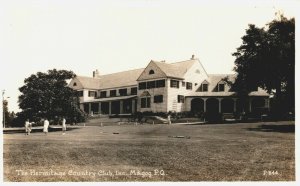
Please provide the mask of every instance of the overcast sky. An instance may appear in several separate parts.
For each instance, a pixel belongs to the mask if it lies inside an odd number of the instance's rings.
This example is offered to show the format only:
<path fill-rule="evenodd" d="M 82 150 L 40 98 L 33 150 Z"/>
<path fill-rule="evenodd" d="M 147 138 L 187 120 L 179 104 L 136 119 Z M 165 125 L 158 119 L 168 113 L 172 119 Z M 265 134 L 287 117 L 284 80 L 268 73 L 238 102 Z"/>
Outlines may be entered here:
<path fill-rule="evenodd" d="M 144 0 L 94 1 L 84 0 L 80 1 L 70 0 L 34 0 L 18 1 L 17 0 L 1 1 L 0 12 L 0 42 L 1 80 L 0 88 L 6 90 L 5 97 L 9 96 L 9 111 L 19 111 L 17 102 L 19 93 L 18 88 L 22 86 L 25 78 L 39 71 L 46 71 L 53 68 L 71 70 L 78 75 L 92 76 L 92 70 L 99 69 L 100 73 L 104 74 L 145 67 L 152 60 L 166 60 L 166 62 L 173 62 L 187 60 L 194 54 L 201 62 L 208 73 L 233 73 L 234 59 L 231 55 L 241 43 L 241 38 L 244 34 L 248 24 L 251 23 L 261 27 L 275 18 L 275 12 L 282 11 L 286 17 L 295 17 L 296 11 L 296 1 L 253 1 L 249 2 L 229 1 L 224 2 L 220 1 L 176 1 Z"/>

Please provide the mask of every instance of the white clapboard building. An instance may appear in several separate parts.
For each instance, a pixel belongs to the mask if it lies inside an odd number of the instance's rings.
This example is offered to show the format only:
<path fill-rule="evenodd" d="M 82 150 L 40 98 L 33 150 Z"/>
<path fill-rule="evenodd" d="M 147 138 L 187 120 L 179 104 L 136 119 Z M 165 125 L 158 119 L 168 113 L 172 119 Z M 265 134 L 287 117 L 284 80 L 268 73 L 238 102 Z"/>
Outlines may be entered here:
<path fill-rule="evenodd" d="M 224 82 L 222 78 L 227 77 L 234 80 L 235 74 L 208 74 L 198 59 L 193 57 L 189 60 L 173 63 L 168 63 L 164 61 L 152 61 L 144 68 L 120 72 L 104 75 L 100 75 L 97 69 L 93 73 L 93 77 L 76 76 L 68 85 L 79 93 L 81 110 L 89 114 L 101 114 L 105 115 L 120 114 L 125 114 L 148 111 L 153 112 L 187 112 L 191 111 L 196 113 L 203 112 L 228 113 L 241 112 L 240 103 L 235 92 L 231 91 L 229 85 Z M 269 108 L 269 93 L 259 88 L 249 94 L 249 101 L 247 105 L 247 112 L 254 112 L 258 110 Z"/>

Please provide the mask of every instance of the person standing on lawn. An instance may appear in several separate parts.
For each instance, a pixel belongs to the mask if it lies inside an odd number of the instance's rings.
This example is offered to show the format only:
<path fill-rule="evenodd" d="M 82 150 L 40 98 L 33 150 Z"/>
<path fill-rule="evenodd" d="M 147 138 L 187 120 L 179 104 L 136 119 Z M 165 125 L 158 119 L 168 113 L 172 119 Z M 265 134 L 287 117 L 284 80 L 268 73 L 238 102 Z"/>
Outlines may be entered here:
<path fill-rule="evenodd" d="M 46 117 L 44 121 L 44 126 L 43 131 L 45 134 L 46 136 L 48 132 L 49 122 Z"/>
<path fill-rule="evenodd" d="M 62 121 L 62 128 L 63 134 L 61 135 L 65 135 L 66 129 L 66 120 L 63 116 Z"/>
<path fill-rule="evenodd" d="M 29 120 L 28 118 L 25 122 L 25 135 L 30 135 L 31 129 L 30 125 L 31 125 L 29 121 Z"/>
<path fill-rule="evenodd" d="M 171 113 L 169 111 L 167 118 L 168 123 L 170 126 L 171 122 Z"/>

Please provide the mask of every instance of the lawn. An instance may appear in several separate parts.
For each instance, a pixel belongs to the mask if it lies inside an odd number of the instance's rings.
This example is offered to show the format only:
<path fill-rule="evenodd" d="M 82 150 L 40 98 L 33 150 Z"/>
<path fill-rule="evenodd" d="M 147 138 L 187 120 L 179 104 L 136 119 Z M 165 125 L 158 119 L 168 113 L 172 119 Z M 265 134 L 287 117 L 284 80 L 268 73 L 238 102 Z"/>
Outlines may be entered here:
<path fill-rule="evenodd" d="M 21 133 L 4 134 L 4 181 L 254 181 L 258 180 L 263 181 L 295 181 L 295 143 L 294 122 L 270 122 L 265 123 L 212 124 L 208 125 L 136 125 L 96 126 L 88 126 L 68 131 L 66 135 L 62 135 L 61 131 L 50 132 L 47 136 L 40 132 L 32 133 L 29 137 Z"/>

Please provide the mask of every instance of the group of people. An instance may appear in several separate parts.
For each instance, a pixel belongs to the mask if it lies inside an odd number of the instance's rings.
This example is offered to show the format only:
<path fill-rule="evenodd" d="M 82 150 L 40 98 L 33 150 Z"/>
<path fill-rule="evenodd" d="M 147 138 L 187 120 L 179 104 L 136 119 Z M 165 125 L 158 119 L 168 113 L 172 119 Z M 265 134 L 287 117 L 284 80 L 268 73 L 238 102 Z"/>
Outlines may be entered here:
<path fill-rule="evenodd" d="M 30 135 L 30 134 L 32 130 L 32 125 L 36 123 L 32 122 L 29 122 L 29 120 L 28 118 L 25 122 L 25 133 L 26 135 Z M 43 124 L 43 131 L 46 136 L 48 133 L 49 124 L 50 124 L 47 118 L 45 118 Z M 64 117 L 61 119 L 62 129 L 62 130 L 63 133 L 61 134 L 65 135 L 67 129 L 66 124 L 66 119 Z"/>

